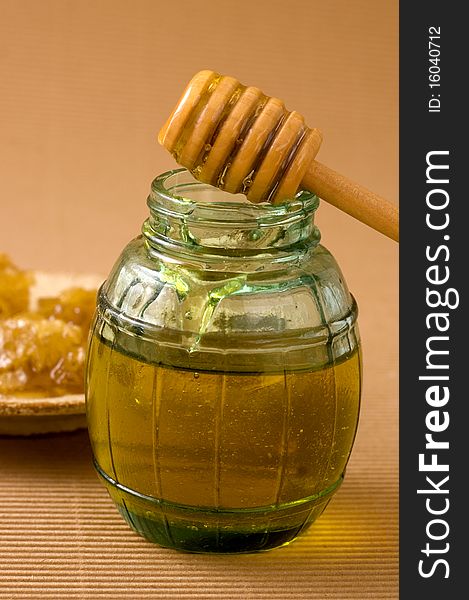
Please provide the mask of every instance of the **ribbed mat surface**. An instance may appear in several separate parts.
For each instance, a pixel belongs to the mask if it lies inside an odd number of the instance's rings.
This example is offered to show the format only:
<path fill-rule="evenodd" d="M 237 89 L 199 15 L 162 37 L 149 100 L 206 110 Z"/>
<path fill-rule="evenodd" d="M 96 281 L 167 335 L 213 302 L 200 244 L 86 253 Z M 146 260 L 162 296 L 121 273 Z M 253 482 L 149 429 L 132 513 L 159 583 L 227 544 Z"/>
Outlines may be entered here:
<path fill-rule="evenodd" d="M 323 515 L 303 537 L 286 547 L 258 555 L 216 556 L 184 554 L 151 545 L 129 530 L 115 509 L 92 469 L 90 451 L 86 432 L 24 439 L 0 439 L 1 473 L 0 500 L 0 598 L 185 598 L 189 599 L 218 598 L 269 599 L 278 598 L 388 599 L 397 597 L 397 475 L 392 454 L 382 453 L 383 439 L 395 435 L 395 415 L 379 410 L 379 419 L 373 413 L 362 419 L 359 436 L 344 484 Z"/>

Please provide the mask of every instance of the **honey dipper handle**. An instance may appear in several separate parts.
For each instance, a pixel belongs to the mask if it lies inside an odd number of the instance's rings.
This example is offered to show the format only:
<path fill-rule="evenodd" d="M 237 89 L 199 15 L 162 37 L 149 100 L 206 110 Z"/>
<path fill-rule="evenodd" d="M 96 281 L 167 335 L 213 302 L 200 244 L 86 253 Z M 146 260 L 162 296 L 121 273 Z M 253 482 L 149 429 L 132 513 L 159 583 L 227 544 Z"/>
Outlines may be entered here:
<path fill-rule="evenodd" d="M 395 241 L 399 241 L 399 214 L 397 206 L 338 173 L 317 161 L 313 160 L 303 178 L 301 187 L 312 191 L 321 198 Z"/>

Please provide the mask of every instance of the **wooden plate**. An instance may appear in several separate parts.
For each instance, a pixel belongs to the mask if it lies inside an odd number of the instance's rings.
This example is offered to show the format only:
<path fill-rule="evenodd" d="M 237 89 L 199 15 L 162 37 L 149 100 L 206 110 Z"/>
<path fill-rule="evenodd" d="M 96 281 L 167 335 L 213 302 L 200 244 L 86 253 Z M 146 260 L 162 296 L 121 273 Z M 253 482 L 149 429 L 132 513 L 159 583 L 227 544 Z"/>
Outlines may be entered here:
<path fill-rule="evenodd" d="M 0 435 L 28 435 L 54 432 L 71 431 L 86 427 L 85 402 L 84 393 L 64 396 L 34 398 L 10 396 L 0 396 Z M 69 287 L 78 286 L 88 289 L 97 289 L 105 279 L 103 275 L 93 274 L 75 274 L 35 272 L 36 283 L 32 289 L 31 300 L 32 308 L 35 308 L 38 297 L 52 296 Z"/>

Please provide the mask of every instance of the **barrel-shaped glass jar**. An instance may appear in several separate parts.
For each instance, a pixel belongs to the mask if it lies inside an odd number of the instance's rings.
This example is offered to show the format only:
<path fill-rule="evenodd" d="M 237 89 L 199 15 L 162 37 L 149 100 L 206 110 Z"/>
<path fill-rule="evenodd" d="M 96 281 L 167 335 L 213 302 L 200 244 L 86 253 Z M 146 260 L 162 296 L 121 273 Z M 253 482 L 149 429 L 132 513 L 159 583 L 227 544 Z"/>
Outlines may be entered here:
<path fill-rule="evenodd" d="M 313 221 L 319 199 L 306 191 L 280 206 L 255 205 L 197 181 L 183 168 L 155 178 L 148 201 L 150 215 L 143 225 L 142 234 L 127 245 L 100 291 L 88 354 L 86 386 L 88 424 L 96 468 L 123 517 L 139 534 L 163 546 L 197 552 L 248 552 L 270 549 L 292 541 L 318 517 L 341 484 L 357 428 L 361 382 L 361 357 L 357 322 L 357 306 L 331 253 L 319 244 L 319 232 Z"/>

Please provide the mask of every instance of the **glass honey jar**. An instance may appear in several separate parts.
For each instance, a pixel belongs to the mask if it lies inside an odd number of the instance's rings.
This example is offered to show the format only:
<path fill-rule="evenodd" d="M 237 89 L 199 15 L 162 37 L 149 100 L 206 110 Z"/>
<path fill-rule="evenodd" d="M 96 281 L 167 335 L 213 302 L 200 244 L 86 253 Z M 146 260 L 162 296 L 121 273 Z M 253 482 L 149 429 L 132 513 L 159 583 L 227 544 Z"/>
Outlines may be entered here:
<path fill-rule="evenodd" d="M 319 200 L 310 192 L 300 192 L 289 202 L 277 206 L 249 203 L 243 195 L 234 196 L 195 180 L 185 169 L 164 173 L 153 181 L 148 201 L 150 215 L 143 225 L 141 234 L 127 245 L 101 289 L 88 350 L 86 381 L 87 416 L 96 469 L 123 517 L 142 536 L 161 545 L 191 552 L 250 552 L 269 549 L 291 542 L 321 514 L 342 481 L 358 423 L 361 383 L 361 360 L 356 304 L 331 253 L 319 243 L 320 235 L 313 219 Z"/>

